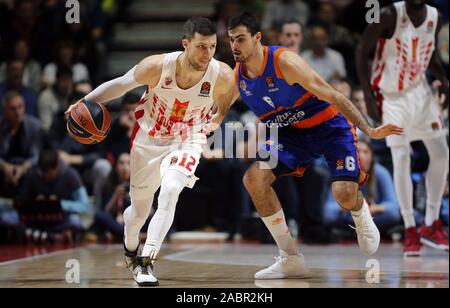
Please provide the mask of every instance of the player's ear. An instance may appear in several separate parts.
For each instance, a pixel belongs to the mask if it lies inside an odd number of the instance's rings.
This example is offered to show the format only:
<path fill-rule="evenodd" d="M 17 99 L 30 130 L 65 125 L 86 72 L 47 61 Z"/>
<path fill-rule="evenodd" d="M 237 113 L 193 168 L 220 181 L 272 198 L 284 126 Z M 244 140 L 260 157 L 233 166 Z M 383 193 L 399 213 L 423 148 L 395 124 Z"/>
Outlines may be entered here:
<path fill-rule="evenodd" d="M 257 32 L 255 35 L 255 39 L 259 42 L 260 40 L 261 42 L 262 34 L 261 32 Z"/>
<path fill-rule="evenodd" d="M 186 38 L 185 37 L 182 41 L 182 46 L 186 49 L 189 43 L 189 40 Z"/>

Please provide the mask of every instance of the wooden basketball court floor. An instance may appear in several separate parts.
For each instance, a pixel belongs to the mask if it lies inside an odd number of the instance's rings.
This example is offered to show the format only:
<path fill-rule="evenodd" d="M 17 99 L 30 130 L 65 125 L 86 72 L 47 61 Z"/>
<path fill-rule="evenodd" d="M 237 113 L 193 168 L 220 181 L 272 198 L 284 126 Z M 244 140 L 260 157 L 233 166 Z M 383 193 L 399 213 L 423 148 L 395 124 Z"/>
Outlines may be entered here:
<path fill-rule="evenodd" d="M 339 288 L 372 288 L 376 287 L 399 288 L 407 287 L 412 288 L 449 288 L 449 257 L 447 252 L 441 252 L 425 248 L 421 258 L 403 258 L 400 244 L 383 244 L 375 256 L 369 257 L 363 256 L 356 245 L 301 246 L 302 251 L 311 270 L 311 277 L 306 279 L 255 281 L 253 276 L 256 271 L 274 262 L 274 257 L 277 251 L 275 245 L 239 244 L 166 244 L 162 249 L 160 258 L 155 265 L 155 272 L 160 281 L 160 287 L 183 288 Z M 121 245 L 93 245 L 66 250 L 0 263 L 0 288 L 19 287 L 37 288 L 42 287 L 58 288 L 89 287 L 136 287 L 129 272 L 125 267 Z M 80 284 L 70 284 L 66 282 L 67 263 L 70 259 L 78 261 L 80 266 Z M 365 279 L 373 276 L 373 272 L 367 272 L 379 268 L 379 281 Z"/>

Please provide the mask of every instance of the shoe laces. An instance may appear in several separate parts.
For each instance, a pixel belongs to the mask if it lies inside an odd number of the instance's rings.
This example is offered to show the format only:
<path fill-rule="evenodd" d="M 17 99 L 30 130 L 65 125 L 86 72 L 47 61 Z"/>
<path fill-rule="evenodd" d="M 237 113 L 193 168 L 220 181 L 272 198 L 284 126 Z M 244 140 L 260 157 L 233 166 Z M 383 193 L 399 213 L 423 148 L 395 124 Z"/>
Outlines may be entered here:
<path fill-rule="evenodd" d="M 281 264 L 286 262 L 288 259 L 288 257 L 284 256 L 276 256 L 275 258 L 276 262 Z"/>
<path fill-rule="evenodd" d="M 362 214 L 360 214 L 362 215 L 355 220 L 355 224 L 356 226 L 349 225 L 350 228 L 356 231 L 357 234 L 362 236 L 362 238 L 364 238 L 369 237 L 369 236 L 371 232 L 369 223 L 368 223 L 366 215 Z"/>

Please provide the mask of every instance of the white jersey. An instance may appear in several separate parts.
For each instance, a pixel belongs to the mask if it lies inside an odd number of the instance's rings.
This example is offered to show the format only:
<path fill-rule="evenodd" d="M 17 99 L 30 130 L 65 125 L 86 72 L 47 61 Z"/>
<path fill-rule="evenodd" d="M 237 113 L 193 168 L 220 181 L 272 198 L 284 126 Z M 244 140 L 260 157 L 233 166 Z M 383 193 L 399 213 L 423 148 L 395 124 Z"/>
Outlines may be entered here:
<path fill-rule="evenodd" d="M 394 3 L 397 14 L 397 18 L 395 32 L 391 39 L 381 39 L 378 43 L 376 54 L 372 70 L 372 85 L 373 89 L 384 94 L 399 94 L 410 88 L 417 86 L 421 81 L 425 80 L 425 73 L 428 67 L 435 48 L 435 37 L 438 21 L 438 12 L 436 8 L 426 5 L 427 13 L 426 18 L 422 25 L 416 28 L 410 19 L 406 11 L 405 1 Z"/>
<path fill-rule="evenodd" d="M 202 79 L 195 85 L 188 89 L 182 89 L 177 86 L 176 77 L 176 73 L 177 59 L 183 52 L 174 52 L 165 55 L 161 77 L 157 85 L 153 89 L 148 88 L 144 94 L 135 112 L 136 117 L 139 128 L 151 137 L 164 141 L 171 142 L 188 140 L 195 143 L 206 143 L 206 138 L 204 130 L 206 124 L 210 122 L 212 115 L 211 109 L 214 103 L 213 95 L 214 89 L 220 70 L 220 65 L 217 60 L 212 59 Z"/>

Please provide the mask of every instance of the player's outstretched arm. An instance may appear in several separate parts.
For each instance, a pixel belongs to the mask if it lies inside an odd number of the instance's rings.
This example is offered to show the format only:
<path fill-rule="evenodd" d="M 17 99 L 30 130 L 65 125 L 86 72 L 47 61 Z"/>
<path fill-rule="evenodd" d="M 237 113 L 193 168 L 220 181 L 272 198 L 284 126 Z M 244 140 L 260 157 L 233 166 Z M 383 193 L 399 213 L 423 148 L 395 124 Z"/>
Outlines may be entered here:
<path fill-rule="evenodd" d="M 289 51 L 285 51 L 280 55 L 278 63 L 280 71 L 286 81 L 290 84 L 299 84 L 318 98 L 331 104 L 343 114 L 349 121 L 353 123 L 363 132 L 372 138 L 380 139 L 393 134 L 400 135 L 403 133 L 403 129 L 396 126 L 388 124 L 375 129 L 370 126 L 364 117 L 349 99 L 346 98 L 343 94 L 336 90 L 328 83 L 315 71 L 314 71 L 302 57 L 296 53 Z"/>
<path fill-rule="evenodd" d="M 93 101 L 99 103 L 104 103 L 120 97 L 132 90 L 143 85 L 148 85 L 151 87 L 156 85 L 160 77 L 162 68 L 162 55 L 154 55 L 146 58 L 122 76 L 104 83 L 97 87 L 84 98 L 86 100 Z M 75 107 L 81 100 L 70 106 L 66 113 L 69 113 L 71 109 Z"/>
<path fill-rule="evenodd" d="M 238 96 L 235 95 L 235 87 L 234 72 L 227 64 L 220 62 L 221 67 L 221 71 L 214 91 L 214 99 L 217 109 L 212 119 L 211 124 L 209 129 L 212 131 L 218 128 L 221 124 L 228 111 L 232 105 L 236 100 Z"/>

